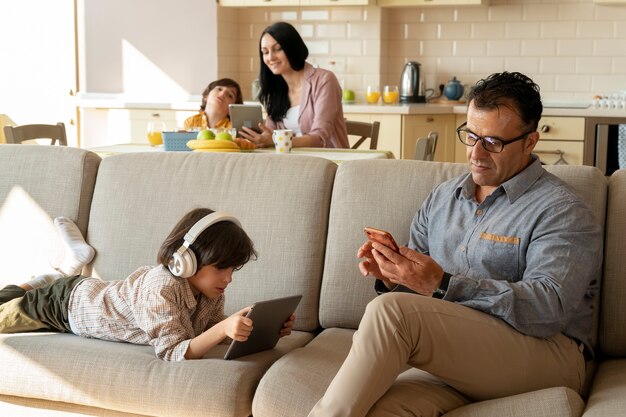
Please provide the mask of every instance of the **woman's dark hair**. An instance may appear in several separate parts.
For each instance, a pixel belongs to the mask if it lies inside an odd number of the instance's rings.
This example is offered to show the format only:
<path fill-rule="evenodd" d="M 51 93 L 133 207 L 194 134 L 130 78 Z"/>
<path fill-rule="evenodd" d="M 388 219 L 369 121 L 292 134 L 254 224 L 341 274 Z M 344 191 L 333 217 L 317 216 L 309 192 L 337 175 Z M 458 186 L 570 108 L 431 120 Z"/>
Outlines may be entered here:
<path fill-rule="evenodd" d="M 210 92 L 215 88 L 219 86 L 228 87 L 234 87 L 236 90 L 236 97 L 235 104 L 243 104 L 243 98 L 240 86 L 237 82 L 229 78 L 223 78 L 212 82 L 206 87 L 202 94 L 202 100 L 200 108 L 201 111 L 205 111 L 207 103 L 207 99 Z"/>
<path fill-rule="evenodd" d="M 190 247 L 196 257 L 198 269 L 207 265 L 212 265 L 219 269 L 233 268 L 239 269 L 252 259 L 256 259 L 257 254 L 252 241 L 243 229 L 235 223 L 228 221 L 220 221 L 205 229 L 195 240 Z M 157 257 L 157 262 L 167 268 L 171 257 L 180 247 L 183 243 L 185 234 L 202 218 L 214 212 L 213 210 L 206 208 L 198 208 L 187 213 L 174 227 L 159 249 Z"/>
<path fill-rule="evenodd" d="M 259 75 L 260 87 L 259 100 L 264 106 L 270 118 L 276 122 L 281 121 L 285 116 L 290 106 L 287 84 L 282 76 L 273 74 L 264 62 L 261 47 L 261 40 L 266 33 L 272 36 L 281 47 L 294 71 L 299 71 L 303 69 L 309 53 L 308 49 L 302 38 L 295 28 L 291 24 L 284 22 L 277 22 L 266 28 L 261 35 L 259 43 L 260 70 Z"/>
<path fill-rule="evenodd" d="M 540 87 L 531 79 L 525 75 L 518 72 L 503 72 L 493 74 L 484 79 L 479 80 L 471 90 L 468 96 L 468 103 L 473 100 L 475 108 L 492 109 L 496 109 L 502 106 L 506 106 L 518 113 L 527 131 L 536 131 L 542 114 L 543 108 L 540 93 Z"/>

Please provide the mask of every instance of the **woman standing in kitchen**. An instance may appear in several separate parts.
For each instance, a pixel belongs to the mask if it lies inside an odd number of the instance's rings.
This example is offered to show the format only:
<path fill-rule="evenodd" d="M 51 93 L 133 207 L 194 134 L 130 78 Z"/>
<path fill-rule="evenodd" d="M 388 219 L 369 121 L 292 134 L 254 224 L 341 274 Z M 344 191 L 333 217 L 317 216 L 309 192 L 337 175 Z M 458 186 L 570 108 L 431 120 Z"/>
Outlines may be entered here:
<path fill-rule="evenodd" d="M 184 130 L 199 130 L 211 128 L 228 128 L 232 127 L 231 121 L 229 115 L 229 104 L 243 104 L 241 88 L 237 82 L 228 78 L 223 78 L 212 82 L 206 87 L 202 94 L 202 100 L 199 113 L 186 119 L 184 125 Z"/>
<path fill-rule="evenodd" d="M 264 125 L 260 123 L 261 134 L 245 127 L 239 135 L 252 141 L 259 147 L 273 146 L 272 135 L 273 129 L 289 129 L 294 130 L 293 147 L 349 148 L 349 144 L 342 106 L 342 91 L 336 76 L 330 71 L 314 67 L 306 61 L 308 50 L 302 38 L 293 26 L 285 22 L 278 22 L 266 28 L 261 35 L 259 47 L 260 61 L 260 89 L 259 100 L 264 106 L 268 116 Z"/>

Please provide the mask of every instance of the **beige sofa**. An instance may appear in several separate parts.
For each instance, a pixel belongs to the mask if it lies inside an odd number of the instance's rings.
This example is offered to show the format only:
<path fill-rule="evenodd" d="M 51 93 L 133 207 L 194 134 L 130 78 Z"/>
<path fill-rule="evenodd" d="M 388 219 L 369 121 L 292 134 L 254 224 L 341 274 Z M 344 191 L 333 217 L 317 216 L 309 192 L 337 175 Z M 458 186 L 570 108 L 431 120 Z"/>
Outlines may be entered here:
<path fill-rule="evenodd" d="M 122 279 L 138 265 L 154 264 L 158 246 L 178 218 L 191 207 L 204 206 L 231 212 L 238 216 L 256 244 L 260 257 L 236 273 L 227 293 L 227 311 L 232 312 L 255 301 L 293 294 L 303 294 L 293 336 L 281 339 L 276 349 L 232 361 L 221 360 L 227 346 L 216 347 L 204 360 L 173 363 L 157 360 L 151 347 L 84 339 L 73 335 L 42 332 L 0 336 L 0 415 L 66 416 L 79 414 L 101 416 L 159 415 L 168 416 L 305 416 L 322 394 L 348 352 L 352 336 L 368 301 L 375 297 L 372 279 L 359 276 L 355 252 L 363 240 L 362 227 L 368 225 L 389 229 L 400 241 L 407 241 L 410 220 L 433 185 L 465 171 L 464 165 L 411 161 L 350 161 L 338 165 L 323 159 L 305 156 L 172 153 L 119 155 L 102 160 L 90 152 L 73 148 L 0 144 L 0 251 L 4 267 L 0 272 L 0 285 L 14 283 L 40 271 L 51 257 L 60 257 L 58 238 L 50 221 L 60 214 L 74 219 L 98 253 L 86 272 L 107 279 Z M 605 270 L 601 305 L 598 311 L 599 327 L 597 371 L 590 378 L 590 396 L 584 399 L 571 390 L 560 387 L 469 405 L 447 414 L 453 416 L 581 416 L 619 416 L 626 407 L 626 357 L 626 308 L 622 308 L 626 284 L 620 283 L 626 269 L 626 171 L 619 171 L 607 181 L 594 167 L 548 167 L 576 188 L 606 225 Z M 413 369 L 400 376 L 402 382 L 423 376 Z"/>

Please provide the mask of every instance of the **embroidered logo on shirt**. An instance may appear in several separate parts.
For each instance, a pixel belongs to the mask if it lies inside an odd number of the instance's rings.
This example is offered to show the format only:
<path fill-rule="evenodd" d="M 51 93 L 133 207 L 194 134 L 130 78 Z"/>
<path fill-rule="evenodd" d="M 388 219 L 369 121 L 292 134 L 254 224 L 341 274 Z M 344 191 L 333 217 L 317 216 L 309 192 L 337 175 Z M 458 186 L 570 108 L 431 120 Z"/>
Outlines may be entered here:
<path fill-rule="evenodd" d="M 520 237 L 505 236 L 497 235 L 483 232 L 480 234 L 480 238 L 483 239 L 497 242 L 511 244 L 515 245 L 519 245 L 520 241 Z"/>

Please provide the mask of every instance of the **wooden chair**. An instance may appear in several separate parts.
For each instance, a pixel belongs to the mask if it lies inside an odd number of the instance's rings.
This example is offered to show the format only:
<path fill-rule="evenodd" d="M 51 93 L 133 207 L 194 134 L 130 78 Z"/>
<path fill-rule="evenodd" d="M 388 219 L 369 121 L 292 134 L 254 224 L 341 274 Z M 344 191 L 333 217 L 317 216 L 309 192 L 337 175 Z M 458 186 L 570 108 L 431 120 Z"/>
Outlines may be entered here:
<path fill-rule="evenodd" d="M 418 160 L 433 161 L 437 143 L 438 137 L 438 132 L 430 132 L 427 137 L 420 137 L 417 141 L 415 146 L 414 155 L 413 159 Z"/>
<path fill-rule="evenodd" d="M 370 140 L 370 150 L 376 150 L 380 125 L 380 122 L 376 121 L 371 123 L 354 121 L 347 120 L 345 121 L 347 129 L 348 136 L 357 136 L 361 137 L 351 146 L 351 149 L 356 149 L 369 138 Z"/>
<path fill-rule="evenodd" d="M 67 146 L 67 138 L 64 123 L 60 122 L 55 125 L 41 124 L 35 124 L 23 125 L 14 127 L 10 126 L 4 126 L 4 132 L 7 144 L 19 144 L 26 140 L 39 139 L 51 139 L 51 145 L 58 144 L 62 146 Z"/>

